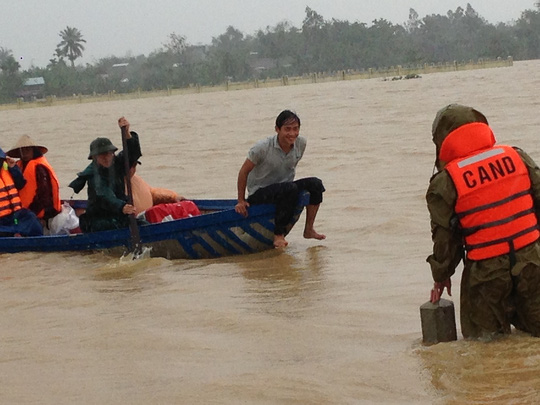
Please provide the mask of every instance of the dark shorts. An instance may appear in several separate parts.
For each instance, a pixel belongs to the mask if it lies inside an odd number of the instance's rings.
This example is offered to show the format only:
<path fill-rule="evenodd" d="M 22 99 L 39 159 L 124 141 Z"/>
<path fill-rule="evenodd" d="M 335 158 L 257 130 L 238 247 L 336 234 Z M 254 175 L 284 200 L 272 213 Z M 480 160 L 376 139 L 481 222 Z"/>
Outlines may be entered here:
<path fill-rule="evenodd" d="M 262 204 L 276 204 L 275 229 L 273 234 L 280 235 L 285 234 L 287 225 L 290 223 L 294 215 L 294 210 L 299 198 L 299 193 L 304 190 L 310 192 L 310 205 L 319 205 L 323 199 L 322 195 L 325 190 L 323 183 L 319 178 L 312 177 L 297 180 L 292 182 L 276 183 L 259 189 L 252 195 L 248 197 L 248 202 L 253 205 Z"/>

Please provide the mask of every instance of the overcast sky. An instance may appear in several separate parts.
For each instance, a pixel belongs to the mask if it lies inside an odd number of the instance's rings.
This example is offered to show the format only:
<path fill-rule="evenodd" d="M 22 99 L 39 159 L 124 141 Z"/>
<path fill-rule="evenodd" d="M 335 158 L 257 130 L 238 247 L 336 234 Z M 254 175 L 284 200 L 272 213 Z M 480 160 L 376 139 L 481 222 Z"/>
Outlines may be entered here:
<path fill-rule="evenodd" d="M 525 9 L 536 9 L 534 0 L 472 0 L 468 1 L 442 0 L 157 0 L 150 1 L 136 0 L 0 0 L 0 46 L 11 50 L 24 70 L 31 66 L 46 67 L 60 41 L 59 32 L 69 26 L 80 30 L 86 42 L 83 57 L 77 63 L 93 63 L 104 57 L 147 54 L 163 46 L 172 32 L 185 36 L 188 44 L 210 44 L 213 38 L 225 32 L 230 25 L 246 34 L 254 34 L 257 30 L 275 26 L 279 22 L 286 20 L 300 29 L 307 5 L 328 20 L 335 19 L 370 24 L 375 19 L 383 18 L 395 24 L 407 22 L 410 8 L 415 9 L 421 18 L 433 14 L 445 15 L 448 10 L 454 11 L 458 7 L 466 8 L 467 2 L 484 18 L 491 23 L 516 21 Z"/>

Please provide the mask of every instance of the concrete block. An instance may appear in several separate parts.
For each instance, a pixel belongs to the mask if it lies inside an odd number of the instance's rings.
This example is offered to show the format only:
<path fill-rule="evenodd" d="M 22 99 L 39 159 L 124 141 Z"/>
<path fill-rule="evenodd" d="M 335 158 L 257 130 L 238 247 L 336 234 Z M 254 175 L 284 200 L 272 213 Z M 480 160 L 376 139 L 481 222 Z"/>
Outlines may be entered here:
<path fill-rule="evenodd" d="M 457 340 L 457 336 L 454 305 L 452 301 L 440 299 L 438 303 L 434 304 L 429 301 L 423 304 L 420 308 L 423 342 L 427 344 L 435 344 L 441 342 L 445 342 Z"/>

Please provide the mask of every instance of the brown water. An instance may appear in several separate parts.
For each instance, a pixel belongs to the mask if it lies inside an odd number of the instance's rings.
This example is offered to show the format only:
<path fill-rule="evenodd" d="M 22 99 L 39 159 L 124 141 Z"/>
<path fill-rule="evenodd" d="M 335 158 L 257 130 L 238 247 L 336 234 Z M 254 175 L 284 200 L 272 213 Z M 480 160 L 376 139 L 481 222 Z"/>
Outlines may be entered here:
<path fill-rule="evenodd" d="M 138 172 L 153 185 L 171 188 L 191 198 L 235 198 L 236 175 L 252 143 L 272 133 L 275 116 L 284 108 L 296 109 L 302 120 L 302 134 L 308 138 L 308 146 L 297 176 L 317 175 L 323 179 L 327 190 L 316 228 L 329 237 L 323 242 L 303 239 L 301 223 L 292 231 L 286 250 L 216 260 L 182 261 L 151 259 L 127 262 L 100 253 L 0 254 L 0 404 L 398 404 L 531 404 L 540 402 L 540 341 L 521 334 L 489 344 L 462 340 L 428 347 L 422 346 L 419 308 L 428 298 L 432 282 L 425 258 L 431 251 L 429 220 L 423 197 L 433 168 L 434 148 L 431 143 L 431 123 L 437 110 L 452 101 L 472 105 L 486 114 L 500 142 L 521 146 L 540 162 L 540 147 L 537 137 L 540 121 L 538 92 L 540 61 L 529 61 L 505 68 L 424 75 L 421 79 L 395 81 L 365 80 L 8 111 L 0 112 L 0 146 L 7 151 L 23 133 L 50 148 L 47 156 L 60 178 L 64 199 L 73 195 L 67 185 L 87 164 L 88 143 L 97 136 L 108 136 L 121 145 L 116 119 L 124 114 L 140 134 L 144 156 Z M 459 274 L 453 277 L 456 308 L 459 315 Z"/>

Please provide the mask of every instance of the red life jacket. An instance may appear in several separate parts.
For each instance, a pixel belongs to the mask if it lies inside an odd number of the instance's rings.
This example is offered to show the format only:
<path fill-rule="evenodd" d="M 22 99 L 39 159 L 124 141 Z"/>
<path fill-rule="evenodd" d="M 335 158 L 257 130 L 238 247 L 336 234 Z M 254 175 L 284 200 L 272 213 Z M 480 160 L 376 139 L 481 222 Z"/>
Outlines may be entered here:
<path fill-rule="evenodd" d="M 26 184 L 19 192 L 23 208 L 29 208 L 37 193 L 36 170 L 36 165 L 43 165 L 49 171 L 51 182 L 53 206 L 57 212 L 61 212 L 61 202 L 59 192 L 59 183 L 54 171 L 44 156 L 36 158 L 29 161 L 24 169 L 23 174 L 27 182 Z M 43 218 L 44 214 L 44 209 L 35 215 L 39 218 Z M 22 162 L 20 159 L 17 163 L 22 171 L 23 169 Z"/>
<path fill-rule="evenodd" d="M 514 148 L 503 145 L 494 145 L 494 137 L 488 126 L 482 123 L 473 123 L 462 126 L 448 135 L 449 143 L 446 150 L 446 158 L 462 155 L 451 160 L 445 168 L 452 178 L 458 194 L 455 209 L 463 234 L 467 258 L 473 260 L 481 260 L 511 253 L 538 240 L 540 233 L 530 188 L 531 184 L 527 168 Z M 441 147 L 441 153 L 446 142 L 446 138 Z M 467 154 L 467 149 L 474 149 Z"/>
<path fill-rule="evenodd" d="M 18 192 L 16 188 L 12 177 L 7 167 L 7 163 L 3 162 L 5 163 L 0 167 L 0 217 L 7 216 L 18 210 L 22 208 L 21 201 Z"/>

